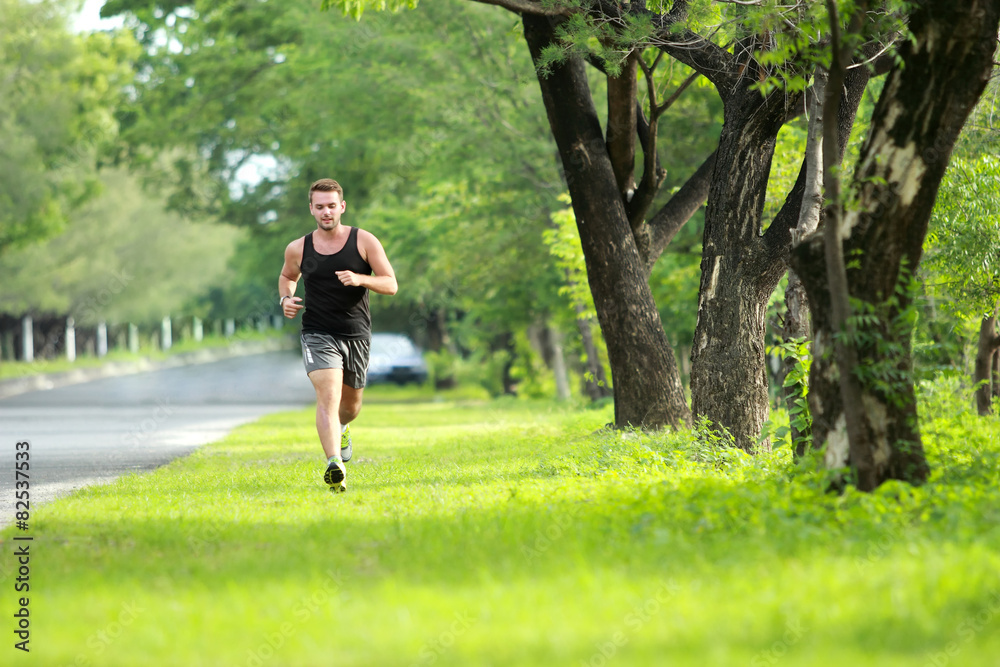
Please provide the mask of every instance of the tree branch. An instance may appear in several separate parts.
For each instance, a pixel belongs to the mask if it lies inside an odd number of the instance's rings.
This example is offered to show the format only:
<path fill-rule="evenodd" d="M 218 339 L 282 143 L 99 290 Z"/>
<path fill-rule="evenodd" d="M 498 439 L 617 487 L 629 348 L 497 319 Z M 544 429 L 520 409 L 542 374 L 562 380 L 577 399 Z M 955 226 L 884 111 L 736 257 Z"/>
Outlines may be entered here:
<path fill-rule="evenodd" d="M 636 107 L 635 102 L 637 95 L 637 63 L 642 59 L 635 51 L 627 56 L 619 74 L 607 77 L 607 112 L 606 143 L 609 157 L 612 163 L 618 188 L 626 207 L 633 196 L 636 187 L 634 178 L 635 168 L 635 147 L 637 131 Z"/>
<path fill-rule="evenodd" d="M 696 72 L 689 76 L 663 104 L 657 104 L 655 83 L 652 76 L 655 65 L 648 67 L 640 57 L 639 63 L 643 70 L 646 80 L 651 112 L 649 120 L 638 125 L 639 136 L 644 155 L 643 175 L 632 200 L 626 203 L 629 219 L 633 229 L 637 229 L 652 205 L 666 174 L 661 167 L 657 152 L 657 137 L 658 119 L 683 93 L 700 74 Z M 638 118 L 645 121 L 640 104 Z M 663 54 L 662 50 L 657 57 L 657 62 Z"/>
<path fill-rule="evenodd" d="M 484 4 L 499 6 L 518 14 L 526 14 L 540 16 L 562 16 L 566 17 L 570 16 L 573 12 L 567 8 L 561 7 L 545 8 L 541 4 L 527 0 L 472 0 Z"/>
<path fill-rule="evenodd" d="M 731 91 L 739 81 L 738 66 L 732 54 L 700 35 L 688 29 L 677 30 L 675 26 L 682 25 L 687 18 L 689 0 L 675 0 L 670 11 L 665 14 L 649 11 L 643 3 L 634 2 L 623 6 L 616 0 L 593 0 L 590 11 L 591 16 L 615 22 L 622 22 L 626 14 L 648 18 L 656 30 L 650 45 L 661 50 L 705 76 L 715 85 L 723 99 L 727 99 Z"/>
<path fill-rule="evenodd" d="M 646 226 L 648 234 L 645 256 L 644 257 L 647 273 L 651 270 L 656 261 L 677 233 L 707 200 L 712 176 L 715 166 L 717 151 L 713 151 L 697 170 L 673 196 L 650 220 Z"/>
<path fill-rule="evenodd" d="M 822 140 L 823 136 L 822 112 L 827 78 L 827 72 L 823 69 L 817 66 L 814 76 L 813 94 L 805 97 L 811 113 L 809 119 L 805 161 L 806 167 L 806 175 L 805 188 L 796 226 L 792 233 L 793 246 L 802 237 L 818 229 L 824 199 L 822 190 L 823 174 Z"/>
<path fill-rule="evenodd" d="M 641 101 L 637 99 L 635 103 L 636 107 L 636 129 L 640 145 L 644 154 L 644 169 L 643 176 L 630 203 L 630 224 L 633 218 L 632 209 L 638 210 L 642 208 L 641 216 L 645 216 L 654 199 L 662 180 L 661 174 L 665 174 L 656 149 L 655 124 L 650 122 L 646 117 Z M 655 175 L 656 179 L 647 178 L 647 174 Z"/>
<path fill-rule="evenodd" d="M 651 17 L 658 32 L 656 46 L 679 61 L 687 65 L 707 78 L 715 85 L 724 102 L 739 82 L 738 64 L 732 54 L 700 35 L 688 29 L 676 30 L 675 26 L 682 24 L 687 18 L 689 0 L 675 0 L 670 12 L 664 15 L 652 15 Z"/>
<path fill-rule="evenodd" d="M 660 166 L 657 151 L 657 138 L 658 118 L 656 98 L 656 87 L 652 72 L 663 52 L 660 52 L 652 66 L 647 65 L 640 54 L 637 60 L 644 74 L 651 113 L 647 122 L 642 110 L 641 103 L 636 99 L 636 129 L 643 152 L 643 172 L 641 180 L 631 200 L 626 202 L 629 221 L 634 231 L 638 230 L 665 176 L 665 172 Z"/>
<path fill-rule="evenodd" d="M 585 57 L 586 62 L 606 76 L 608 75 L 607 63 L 601 58 L 592 52 L 588 52 Z"/>
<path fill-rule="evenodd" d="M 658 117 L 677 101 L 686 89 L 702 74 L 696 71 L 685 80 L 671 96 L 660 105 L 655 107 L 655 116 Z"/>
<path fill-rule="evenodd" d="M 782 208 L 768 227 L 764 235 L 769 257 L 768 267 L 761 275 L 768 274 L 773 270 L 784 273 L 792 240 L 791 230 L 797 226 L 801 216 L 801 207 L 806 187 L 806 160 L 804 159 L 799 179 L 788 194 Z M 867 68 L 845 69 L 842 91 L 844 96 L 842 102 L 838 105 L 839 114 L 836 120 L 839 128 L 838 153 L 835 159 L 838 164 L 842 161 L 864 92 L 871 78 L 871 73 Z M 825 81 L 820 92 L 815 84 L 806 91 L 804 100 L 820 96 L 819 104 L 821 108 L 827 94 Z M 802 113 L 804 104 L 795 104 L 786 121 Z M 869 57 L 877 45 L 871 44 L 865 47 L 861 57 Z M 797 236 L 801 239 L 805 236 L 801 233 Z"/>

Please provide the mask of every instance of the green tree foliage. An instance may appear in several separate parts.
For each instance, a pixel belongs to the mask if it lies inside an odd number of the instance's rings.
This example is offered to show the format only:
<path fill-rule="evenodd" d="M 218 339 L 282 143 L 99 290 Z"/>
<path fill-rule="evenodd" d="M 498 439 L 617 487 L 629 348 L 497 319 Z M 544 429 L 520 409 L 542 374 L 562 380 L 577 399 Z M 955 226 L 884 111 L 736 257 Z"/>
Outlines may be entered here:
<path fill-rule="evenodd" d="M 284 244 L 314 227 L 305 209 L 305 192 L 310 180 L 331 174 L 345 186 L 348 211 L 344 221 L 370 229 L 382 240 L 401 280 L 401 294 L 376 306 L 376 321 L 418 330 L 443 310 L 461 346 L 469 348 L 491 343 L 493 334 L 555 317 L 570 332 L 575 314 L 568 300 L 558 292 L 564 276 L 548 255 L 542 237 L 564 186 L 531 63 L 520 39 L 520 24 L 504 13 L 461 0 L 421 4 L 417 11 L 373 12 L 359 21 L 336 12 L 317 14 L 313 3 L 145 3 L 117 0 L 106 5 L 103 13 L 127 12 L 145 51 L 138 64 L 141 84 L 135 108 L 125 116 L 126 133 L 138 159 L 154 166 L 158 183 L 170 187 L 172 208 L 213 213 L 250 231 L 231 262 L 238 280 L 231 290 L 212 294 L 215 315 L 239 315 L 268 301 Z M 692 92 L 668 111 L 673 131 L 665 134 L 661 145 L 671 154 L 662 197 L 668 197 L 711 150 L 719 125 L 720 105 L 710 88 L 700 80 Z M 694 320 L 695 261 L 686 253 L 683 272 L 675 272 L 666 258 L 654 273 L 678 338 L 688 345 Z M 679 68 L 660 68 L 660 84 L 675 87 L 688 75 Z M 177 144 L 169 169 L 155 169 L 158 153 Z M 256 166 L 264 178 L 248 183 L 240 170 Z M 696 234 L 684 247 L 697 251 Z"/>
<path fill-rule="evenodd" d="M 925 262 L 934 286 L 942 289 L 945 301 L 954 311 L 978 318 L 993 313 L 1000 295 L 1000 157 L 990 152 L 953 157 L 937 200 L 931 226 L 925 245 L 927 254 Z"/>
<path fill-rule="evenodd" d="M 120 169 L 109 169 L 101 172 L 102 195 L 76 209 L 71 225 L 59 235 L 4 254 L 0 259 L 0 272 L 5 278 L 0 298 L 0 313 L 44 312 L 73 315 L 79 324 L 91 326 L 99 321 L 149 323 L 178 312 L 212 285 L 225 285 L 231 278 L 226 272 L 226 263 L 242 233 L 229 226 L 189 220 L 167 209 L 162 197 L 151 196 L 136 179 Z"/>
<path fill-rule="evenodd" d="M 356 19 L 360 18 L 365 10 L 370 10 L 383 11 L 387 10 L 394 11 L 404 8 L 414 8 L 417 4 L 417 0 L 322 0 L 321 7 L 324 11 L 332 7 L 336 6 L 343 10 L 344 14 L 351 16 Z"/>
<path fill-rule="evenodd" d="M 1000 130 L 994 125 L 997 83 L 993 83 L 964 132 L 941 186 L 924 246 L 925 256 L 919 274 L 923 281 L 924 291 L 922 314 L 916 334 L 915 354 L 923 367 L 921 375 L 930 376 L 943 370 L 967 372 L 966 361 L 977 356 L 973 342 L 981 333 L 983 318 L 994 318 L 1000 295 L 1000 160 L 996 157 L 1000 149 Z"/>
<path fill-rule="evenodd" d="M 572 208 L 567 206 L 571 203 L 568 193 L 558 197 L 567 207 L 552 214 L 553 226 L 544 233 L 544 240 L 558 267 L 564 273 L 564 284 L 559 291 L 566 296 L 580 317 L 591 319 L 597 317 L 592 294 L 587 286 L 586 267 L 582 248 L 576 228 L 576 223 Z"/>
<path fill-rule="evenodd" d="M 140 62 L 140 95 L 125 132 L 139 158 L 153 165 L 156 153 L 173 144 L 186 147 L 158 177 L 172 189 L 171 204 L 181 210 L 210 212 L 251 231 L 234 262 L 242 284 L 224 300 L 227 308 L 244 308 L 271 295 L 284 244 L 314 228 L 305 206 L 309 182 L 330 175 L 344 184 L 348 209 L 345 222 L 367 228 L 380 237 L 404 285 L 399 295 L 375 312 L 391 309 L 417 321 L 440 307 L 487 325 L 523 325 L 564 304 L 557 295 L 558 274 L 547 257 L 541 237 L 562 185 L 529 60 L 521 48 L 495 49 L 495 41 L 510 31 L 511 23 L 491 10 L 456 1 L 424 6 L 419 12 L 386 13 L 362 22 L 333 13 L 319 15 L 313 2 L 151 5 L 121 1 L 106 5 L 104 13 L 127 10 L 146 51 Z M 240 168 L 264 167 L 260 182 L 246 182 Z"/>
<path fill-rule="evenodd" d="M 0 0 L 0 135 L 0 254 L 55 233 L 74 217 L 79 206 L 99 190 L 94 168 L 112 152 L 117 134 L 116 107 L 131 79 L 130 59 L 137 55 L 134 40 L 127 34 L 74 35 L 65 24 L 71 3 L 61 0 Z"/>

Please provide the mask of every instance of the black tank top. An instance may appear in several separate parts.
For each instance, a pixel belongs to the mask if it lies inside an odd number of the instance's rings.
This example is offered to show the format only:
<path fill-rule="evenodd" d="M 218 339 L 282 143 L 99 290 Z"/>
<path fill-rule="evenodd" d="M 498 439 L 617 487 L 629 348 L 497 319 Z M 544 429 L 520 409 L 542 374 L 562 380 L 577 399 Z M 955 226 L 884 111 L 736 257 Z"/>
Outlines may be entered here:
<path fill-rule="evenodd" d="M 312 234 L 305 235 L 301 268 L 305 289 L 302 331 L 310 333 L 325 333 L 344 338 L 370 338 L 371 326 L 368 291 L 365 287 L 343 285 L 336 275 L 336 271 L 349 270 L 362 275 L 372 275 L 371 266 L 360 255 L 357 242 L 358 227 L 351 227 L 347 242 L 339 252 L 329 255 L 319 254 L 314 248 Z"/>

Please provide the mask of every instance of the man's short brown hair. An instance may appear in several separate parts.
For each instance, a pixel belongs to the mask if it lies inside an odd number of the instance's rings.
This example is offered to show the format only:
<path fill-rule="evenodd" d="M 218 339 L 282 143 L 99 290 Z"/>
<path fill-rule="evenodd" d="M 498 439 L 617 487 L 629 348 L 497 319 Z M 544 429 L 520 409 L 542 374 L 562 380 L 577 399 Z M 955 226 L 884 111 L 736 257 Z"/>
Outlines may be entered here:
<path fill-rule="evenodd" d="M 312 202 L 312 193 L 316 191 L 329 192 L 335 192 L 339 194 L 341 200 L 343 200 L 343 190 L 340 184 L 335 180 L 328 178 L 324 178 L 316 181 L 310 186 L 309 193 L 309 201 Z"/>

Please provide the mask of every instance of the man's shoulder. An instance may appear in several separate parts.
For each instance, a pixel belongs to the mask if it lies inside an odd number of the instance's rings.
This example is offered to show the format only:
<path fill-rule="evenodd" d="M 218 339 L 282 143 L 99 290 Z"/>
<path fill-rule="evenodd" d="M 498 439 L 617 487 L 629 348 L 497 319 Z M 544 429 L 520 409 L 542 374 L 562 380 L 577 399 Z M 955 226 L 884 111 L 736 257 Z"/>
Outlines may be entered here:
<path fill-rule="evenodd" d="M 292 241 L 286 246 L 286 250 L 298 251 L 301 252 L 304 246 L 305 238 L 309 235 L 307 234 Z"/>
<path fill-rule="evenodd" d="M 378 242 L 377 237 L 372 233 L 357 226 L 357 237 L 359 242 L 368 242 L 373 241 Z"/>

